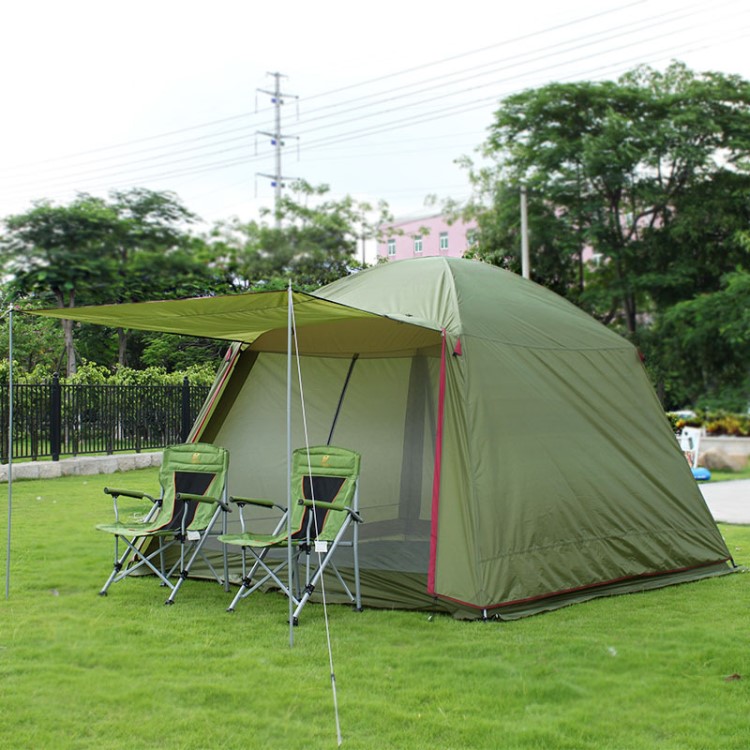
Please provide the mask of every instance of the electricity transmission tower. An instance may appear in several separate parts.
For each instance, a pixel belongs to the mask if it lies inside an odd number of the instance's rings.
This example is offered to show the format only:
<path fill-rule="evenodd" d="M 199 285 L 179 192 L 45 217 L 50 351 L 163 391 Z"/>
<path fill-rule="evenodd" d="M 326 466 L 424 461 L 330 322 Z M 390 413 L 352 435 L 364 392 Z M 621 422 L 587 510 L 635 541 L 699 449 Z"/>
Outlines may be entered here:
<path fill-rule="evenodd" d="M 295 95 L 288 94 L 281 92 L 281 78 L 285 77 L 280 73 L 276 72 L 267 74 L 274 78 L 274 86 L 273 90 L 258 89 L 259 92 L 270 96 L 275 111 L 274 132 L 258 131 L 259 134 L 269 137 L 275 152 L 275 169 L 274 174 L 259 173 L 257 175 L 270 179 L 274 190 L 274 208 L 276 228 L 281 229 L 281 220 L 280 205 L 282 190 L 285 181 L 293 178 L 284 177 L 282 171 L 282 150 L 285 144 L 284 139 L 289 138 L 298 138 L 298 136 L 284 135 L 281 130 L 281 109 L 285 98 L 299 98 Z"/>

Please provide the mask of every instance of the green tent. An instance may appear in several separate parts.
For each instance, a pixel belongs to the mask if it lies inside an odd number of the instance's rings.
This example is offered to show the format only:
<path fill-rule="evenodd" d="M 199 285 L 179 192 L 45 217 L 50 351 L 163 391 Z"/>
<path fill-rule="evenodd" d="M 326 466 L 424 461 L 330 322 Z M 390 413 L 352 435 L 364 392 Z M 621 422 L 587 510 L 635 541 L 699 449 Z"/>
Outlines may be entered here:
<path fill-rule="evenodd" d="M 730 554 L 708 510 L 632 345 L 554 293 L 508 272 L 478 262 L 436 257 L 384 264 L 333 283 L 311 295 L 295 293 L 294 304 L 303 395 L 295 385 L 292 433 L 295 447 L 306 442 L 300 404 L 304 395 L 309 443 L 343 445 L 362 454 L 360 554 L 364 605 L 439 610 L 460 616 L 514 618 L 603 595 L 642 590 L 732 571 Z M 229 492 L 258 497 L 286 497 L 287 302 L 285 293 L 267 293 L 48 312 L 77 320 L 234 340 L 190 439 L 217 443 L 230 450 Z"/>

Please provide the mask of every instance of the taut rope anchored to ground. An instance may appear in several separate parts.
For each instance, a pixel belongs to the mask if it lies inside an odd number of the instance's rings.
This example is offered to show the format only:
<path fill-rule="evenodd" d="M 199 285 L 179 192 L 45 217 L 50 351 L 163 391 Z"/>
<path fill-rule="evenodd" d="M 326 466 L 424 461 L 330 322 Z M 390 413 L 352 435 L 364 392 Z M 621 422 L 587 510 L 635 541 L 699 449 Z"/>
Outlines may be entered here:
<path fill-rule="evenodd" d="M 291 304 L 291 287 L 290 290 L 290 304 L 291 330 L 294 341 L 294 349 L 296 361 L 305 446 L 307 452 L 308 472 L 310 479 L 310 490 L 313 507 L 313 521 L 315 525 L 315 538 L 317 539 L 319 531 L 317 514 L 315 502 L 316 502 L 309 449 L 310 445 L 308 430 L 298 341 L 293 308 Z M 342 745 L 342 735 L 340 725 L 335 674 L 325 588 L 325 576 L 321 574 L 320 579 L 325 629 L 330 671 L 332 693 L 338 746 Z M 318 566 L 322 565 L 321 550 L 316 546 L 316 553 L 318 557 Z M 291 534 L 288 534 L 288 543 L 291 550 Z M 290 584 L 290 611 L 292 602 L 291 593 L 292 589 Z"/>

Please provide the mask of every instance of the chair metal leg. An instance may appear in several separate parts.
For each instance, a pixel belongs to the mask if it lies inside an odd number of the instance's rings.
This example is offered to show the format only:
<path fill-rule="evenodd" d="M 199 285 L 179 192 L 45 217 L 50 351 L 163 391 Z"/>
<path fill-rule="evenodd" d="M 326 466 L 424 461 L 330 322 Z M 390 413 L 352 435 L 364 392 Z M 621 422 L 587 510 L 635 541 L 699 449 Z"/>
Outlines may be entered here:
<path fill-rule="evenodd" d="M 230 590 L 229 573 L 229 566 L 227 545 L 222 544 L 223 566 L 223 570 L 224 574 L 223 578 L 224 584 L 224 589 L 227 594 Z M 222 519 L 222 534 L 227 534 L 228 532 L 227 512 L 223 512 Z M 226 493 L 226 489 L 225 487 L 224 495 L 224 499 L 227 500 Z"/>
<path fill-rule="evenodd" d="M 114 543 L 114 563 L 112 571 L 99 593 L 100 596 L 106 596 L 108 589 L 121 570 L 124 563 L 129 553 L 129 550 L 124 553 L 120 558 L 118 555 L 118 541 L 119 537 L 115 534 Z"/>
<path fill-rule="evenodd" d="M 177 582 L 171 587 L 171 591 L 169 596 L 165 602 L 165 605 L 172 605 L 176 596 L 183 583 L 188 577 L 190 569 L 197 556 L 202 553 L 202 549 L 209 536 L 211 530 L 218 517 L 218 513 L 223 511 L 219 507 L 211 520 L 195 545 L 194 549 L 187 562 L 181 568 Z M 184 560 L 186 551 L 186 540 L 183 536 L 180 540 L 180 556 L 181 562 Z"/>
<path fill-rule="evenodd" d="M 357 611 L 362 611 L 361 592 L 360 574 L 358 550 L 358 539 L 359 525 L 356 521 L 353 527 L 353 564 L 355 583 L 355 607 Z"/>

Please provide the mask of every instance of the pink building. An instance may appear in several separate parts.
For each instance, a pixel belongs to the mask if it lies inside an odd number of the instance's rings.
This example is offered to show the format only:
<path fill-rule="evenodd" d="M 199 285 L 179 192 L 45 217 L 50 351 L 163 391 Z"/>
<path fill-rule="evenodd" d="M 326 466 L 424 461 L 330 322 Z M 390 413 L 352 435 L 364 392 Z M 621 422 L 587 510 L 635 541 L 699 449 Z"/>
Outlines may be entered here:
<path fill-rule="evenodd" d="M 476 226 L 475 222 L 465 223 L 459 219 L 449 224 L 443 214 L 403 218 L 379 227 L 380 238 L 377 244 L 377 259 L 385 258 L 389 261 L 416 257 L 435 256 L 462 257 L 472 242 L 472 233 Z"/>

